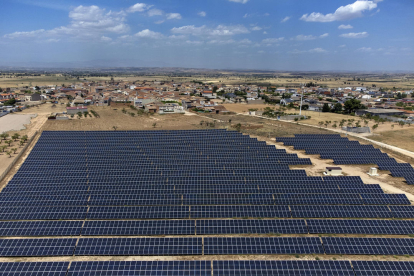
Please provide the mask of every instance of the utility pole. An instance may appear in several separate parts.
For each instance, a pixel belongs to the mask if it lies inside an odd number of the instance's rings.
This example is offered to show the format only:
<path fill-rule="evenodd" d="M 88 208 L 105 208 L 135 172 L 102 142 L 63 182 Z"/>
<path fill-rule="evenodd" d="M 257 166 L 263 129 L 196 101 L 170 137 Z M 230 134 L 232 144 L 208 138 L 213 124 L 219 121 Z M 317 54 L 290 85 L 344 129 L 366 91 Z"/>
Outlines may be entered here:
<path fill-rule="evenodd" d="M 301 96 L 300 111 L 299 115 L 301 116 L 302 105 L 303 101 L 303 94 L 304 88 L 302 83 L 301 85 L 301 89 L 302 91 Z"/>

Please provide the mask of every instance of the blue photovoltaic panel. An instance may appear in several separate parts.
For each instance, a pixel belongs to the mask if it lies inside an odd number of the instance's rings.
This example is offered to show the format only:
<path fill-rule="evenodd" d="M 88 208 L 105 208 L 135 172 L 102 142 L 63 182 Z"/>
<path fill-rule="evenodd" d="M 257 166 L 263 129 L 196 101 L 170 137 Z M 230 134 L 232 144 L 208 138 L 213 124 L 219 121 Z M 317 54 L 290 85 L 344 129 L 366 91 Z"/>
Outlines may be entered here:
<path fill-rule="evenodd" d="M 81 232 L 83 236 L 108 236 L 112 235 L 119 236 L 132 236 L 169 235 L 195 235 L 195 220 L 151 220 L 139 221 L 131 220 L 129 221 L 86 221 Z"/>
<path fill-rule="evenodd" d="M 76 243 L 77 239 L 0 239 L 0 257 L 6 257 L 43 256 L 41 257 L 50 256 L 72 256 Z"/>
<path fill-rule="evenodd" d="M 380 234 L 399 235 L 403 235 L 414 234 L 414 221 L 402 220 L 323 220 L 310 219 L 306 220 L 310 235 L 311 234 Z"/>
<path fill-rule="evenodd" d="M 271 233 L 278 234 L 307 234 L 308 232 L 306 225 L 304 220 L 197 220 L 197 235 L 229 234 L 266 234 Z"/>
<path fill-rule="evenodd" d="M 67 272 L 69 266 L 69 262 L 5 262 L 0 264 L 0 276 L 10 276 L 14 275 L 25 276 L 65 276 Z"/>
<path fill-rule="evenodd" d="M 58 208 L 50 207 L 3 207 L 0 210 L 0 220 L 48 220 L 71 219 L 75 220 L 80 219 L 85 219 L 87 213 L 88 207 L 60 207 Z"/>
<path fill-rule="evenodd" d="M 328 237 L 323 237 L 322 239 L 326 254 L 336 254 L 359 255 L 414 255 L 414 239 L 404 238 L 350 238 Z"/>
<path fill-rule="evenodd" d="M 0 222 L 0 236 L 7 236 L 11 237 L 16 236 L 75 236 L 80 235 L 81 229 L 82 229 L 83 221 L 8 221 L 6 222 Z"/>
<path fill-rule="evenodd" d="M 271 254 L 325 254 L 319 238 L 308 237 L 302 238 L 288 238 L 282 237 L 270 238 L 248 237 L 244 237 L 230 238 L 225 237 L 221 238 L 204 238 L 204 255 L 234 255 Z"/>
<path fill-rule="evenodd" d="M 299 276 L 303 275 L 312 276 L 338 275 L 343 276 L 356 276 L 349 261 L 265 261 L 261 260 L 253 261 L 230 261 L 213 261 L 213 272 L 214 276 L 231 276 L 235 275 L 240 276 L 250 276 L 254 275 L 259 276 L 284 275 L 288 276 L 292 275 Z"/>
<path fill-rule="evenodd" d="M 88 214 L 88 219 L 164 219 L 162 218 L 171 219 L 178 219 L 189 218 L 190 213 L 188 206 L 153 206 L 131 207 L 124 206 L 116 207 L 111 207 L 90 207 Z"/>
<path fill-rule="evenodd" d="M 126 256 L 131 255 L 140 256 L 149 255 L 147 256 L 166 255 L 202 255 L 202 238 L 80 238 L 74 255 L 81 256 Z"/>
<path fill-rule="evenodd" d="M 211 276 L 211 261 L 91 261 L 87 262 L 73 262 L 68 272 L 67 276 L 74 276 L 87 275 L 91 276 L 112 275 L 122 276 L 141 275 L 163 275 L 186 276 L 192 275 L 203 276 Z"/>
<path fill-rule="evenodd" d="M 414 275 L 414 262 L 394 261 L 352 261 L 352 265 L 354 269 L 356 276 L 379 276 L 377 275 L 385 276 L 408 275 Z"/>
<path fill-rule="evenodd" d="M 290 218 L 291 216 L 290 211 L 288 206 L 191 206 L 191 213 L 190 211 L 191 218 L 250 218 Z"/>
<path fill-rule="evenodd" d="M 292 218 L 392 218 L 393 214 L 389 210 L 387 206 L 313 206 L 290 206 L 292 213 Z"/>

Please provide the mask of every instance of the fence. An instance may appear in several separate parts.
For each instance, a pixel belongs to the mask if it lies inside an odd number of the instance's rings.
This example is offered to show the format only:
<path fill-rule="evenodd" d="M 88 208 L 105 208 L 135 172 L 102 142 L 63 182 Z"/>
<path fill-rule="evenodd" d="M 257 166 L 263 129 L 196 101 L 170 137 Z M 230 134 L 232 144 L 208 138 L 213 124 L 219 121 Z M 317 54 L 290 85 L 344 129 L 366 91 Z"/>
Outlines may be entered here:
<path fill-rule="evenodd" d="M 3 180 L 10 171 L 14 166 L 19 159 L 25 152 L 26 150 L 30 145 L 34 139 L 37 135 L 38 131 L 36 131 L 32 137 L 28 140 L 26 144 L 22 149 L 17 155 L 12 162 L 6 169 L 0 177 L 0 182 L 3 181 Z"/>

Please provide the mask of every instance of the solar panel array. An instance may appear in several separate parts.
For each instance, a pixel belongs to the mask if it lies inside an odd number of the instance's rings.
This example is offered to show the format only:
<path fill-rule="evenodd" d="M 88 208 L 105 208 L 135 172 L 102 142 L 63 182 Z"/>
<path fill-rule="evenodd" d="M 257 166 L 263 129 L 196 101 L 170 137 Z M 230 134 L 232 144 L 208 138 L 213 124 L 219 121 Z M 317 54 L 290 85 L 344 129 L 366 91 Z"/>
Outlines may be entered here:
<path fill-rule="evenodd" d="M 321 135 L 303 134 L 296 134 L 295 137 L 277 137 L 275 141 L 284 143 L 284 145 L 291 146 L 298 150 L 305 150 L 307 154 L 319 154 L 322 159 L 333 159 L 335 164 L 376 164 L 380 170 L 390 171 L 392 176 L 397 177 L 404 177 L 407 183 L 407 184 L 414 185 L 414 168 L 408 163 L 398 163 L 394 158 L 390 158 L 387 153 L 382 153 L 380 149 L 376 149 L 371 145 L 362 145 L 357 141 L 351 141 L 345 137 L 341 137 L 340 134 Z"/>
<path fill-rule="evenodd" d="M 186 276 L 190 275 L 207 276 L 225 276 L 238 275 L 242 276 L 261 275 L 302 275 L 319 276 L 330 275 L 353 276 L 377 276 L 414 275 L 414 263 L 401 261 L 266 261 L 262 260 L 248 261 L 240 261 L 230 260 L 228 261 L 117 261 L 100 261 L 70 262 L 24 262 L 12 263 L 10 262 L 0 263 L 0 275 L 9 276 L 14 275 L 29 276 L 66 276 L 92 275 L 90 276 L 107 275 L 129 276 L 132 275 L 169 275 Z"/>
<path fill-rule="evenodd" d="M 304 159 L 236 132 L 221 130 L 187 131 L 43 132 L 37 143 L 17 173 L 0 194 L 0 249 L 0 257 L 71 256 L 171 256 L 297 254 L 359 254 L 414 255 L 414 246 L 409 238 L 343 238 L 317 237 L 312 234 L 414 235 L 414 220 L 390 220 L 394 218 L 414 218 L 414 208 L 405 195 L 385 194 L 379 185 L 363 183 L 360 177 L 323 177 L 307 176 L 304 169 L 291 170 L 289 165 L 311 165 L 310 159 Z M 249 275 L 265 270 L 269 273 L 312 270 L 313 275 L 347 273 L 349 267 L 342 262 L 229 262 L 184 262 L 72 262 L 69 269 L 67 263 L 47 263 L 43 266 L 23 263 L 19 265 L 3 265 L 7 274 L 19 269 L 45 275 L 64 273 L 68 275 L 82 275 L 110 271 L 118 276 L 136 271 L 152 275 L 187 275 L 194 271 L 201 275 L 233 275 L 235 271 Z M 310 235 L 292 237 L 264 236 L 265 235 Z M 233 236 L 253 233 L 258 236 Z"/>

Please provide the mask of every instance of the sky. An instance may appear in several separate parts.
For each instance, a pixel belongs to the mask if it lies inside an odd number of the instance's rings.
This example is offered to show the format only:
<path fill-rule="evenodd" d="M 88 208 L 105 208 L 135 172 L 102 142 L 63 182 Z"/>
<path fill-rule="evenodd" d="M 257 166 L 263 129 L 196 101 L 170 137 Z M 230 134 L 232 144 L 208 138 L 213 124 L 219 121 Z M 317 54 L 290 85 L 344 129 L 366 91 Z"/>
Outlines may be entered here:
<path fill-rule="evenodd" d="M 414 71 L 414 1 L 410 0 L 226 0 L 151 0 L 140 2 L 132 0 L 1 0 L 0 19 L 0 66 L 65 67 L 174 67 L 224 69 L 244 69 L 298 71 Z"/>

